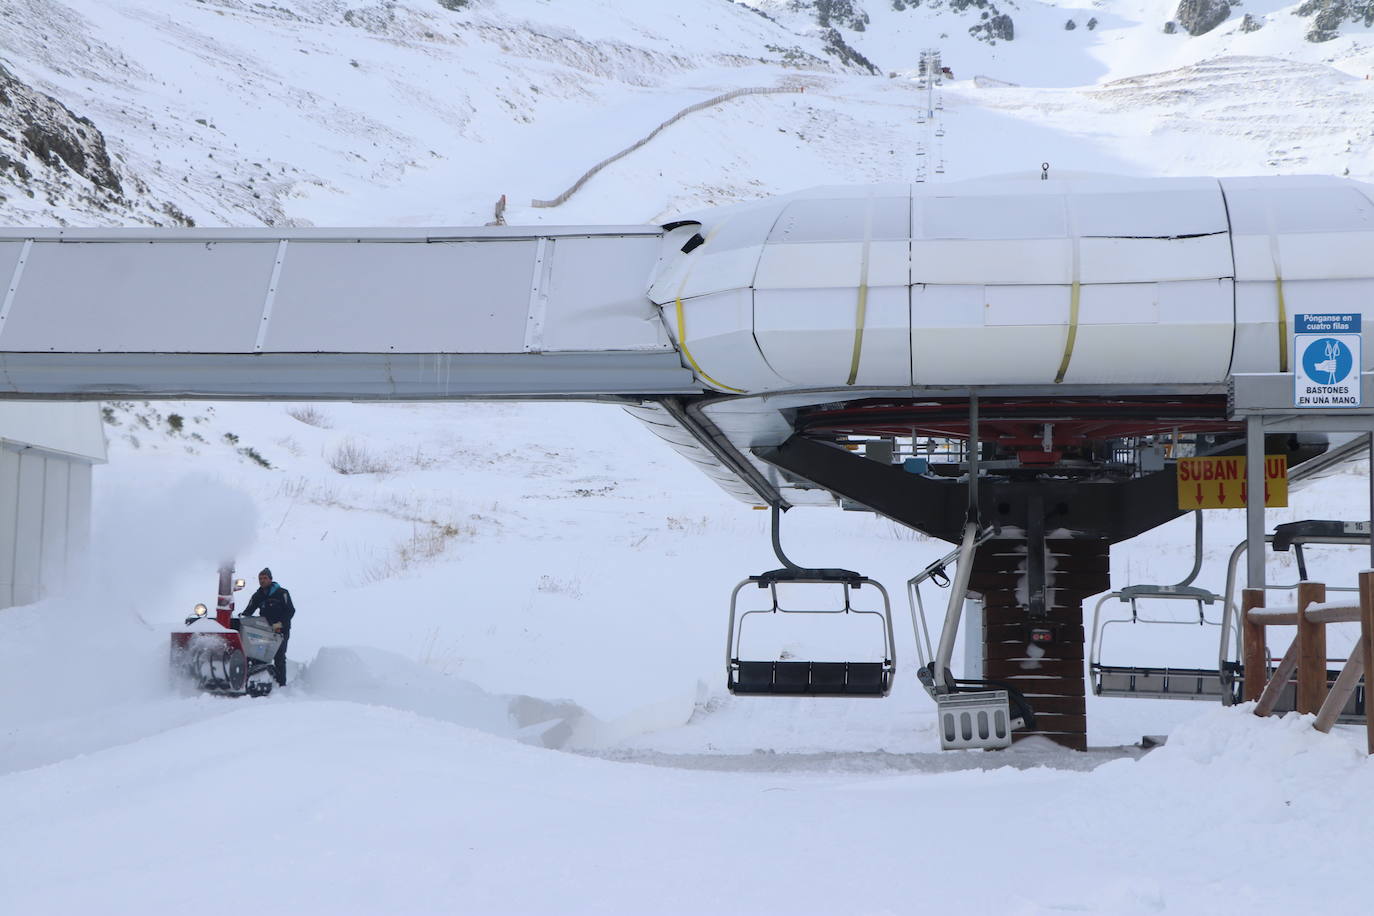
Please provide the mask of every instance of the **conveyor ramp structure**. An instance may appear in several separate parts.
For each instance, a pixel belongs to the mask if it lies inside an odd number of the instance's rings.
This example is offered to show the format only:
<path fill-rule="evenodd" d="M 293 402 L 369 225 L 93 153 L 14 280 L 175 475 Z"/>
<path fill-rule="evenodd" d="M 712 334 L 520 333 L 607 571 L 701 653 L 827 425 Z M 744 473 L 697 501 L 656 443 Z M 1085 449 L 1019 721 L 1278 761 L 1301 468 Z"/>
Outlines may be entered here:
<path fill-rule="evenodd" d="M 568 229 L 350 230 L 11 230 L 0 235 L 0 276 L 9 279 L 0 314 L 0 394 L 40 398 L 177 397 L 272 399 L 434 400 L 470 397 L 585 398 L 607 396 L 699 393 L 645 290 L 664 233 L 653 226 Z"/>

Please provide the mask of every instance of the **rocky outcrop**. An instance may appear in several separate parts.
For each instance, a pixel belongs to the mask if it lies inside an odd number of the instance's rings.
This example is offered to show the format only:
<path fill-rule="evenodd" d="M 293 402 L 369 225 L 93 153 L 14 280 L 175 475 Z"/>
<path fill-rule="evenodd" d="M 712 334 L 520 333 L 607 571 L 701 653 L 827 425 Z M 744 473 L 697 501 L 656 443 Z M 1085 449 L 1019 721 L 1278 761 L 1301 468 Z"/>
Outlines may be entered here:
<path fill-rule="evenodd" d="M 995 14 L 985 12 L 983 20 L 969 29 L 969 33 L 978 39 L 994 43 L 998 40 L 1009 41 L 1014 40 L 1014 23 L 1009 15 L 999 13 Z"/>
<path fill-rule="evenodd" d="M 1230 4 L 1225 0 L 1181 0 L 1176 12 L 1176 20 L 1190 35 L 1197 36 L 1208 33 L 1227 19 L 1230 13 Z"/>
<path fill-rule="evenodd" d="M 27 183 L 39 169 L 60 180 L 69 175 L 76 175 L 106 196 L 118 198 L 124 193 L 122 183 L 112 164 L 103 135 L 89 119 L 75 114 L 55 98 L 29 88 L 0 63 L 0 174 L 7 171 Z"/>
<path fill-rule="evenodd" d="M 821 34 L 824 50 L 837 58 L 845 65 L 864 69 L 873 74 L 879 74 L 879 69 L 861 53 L 848 44 L 837 29 L 829 28 Z"/>
<path fill-rule="evenodd" d="M 823 28 L 837 26 L 857 31 L 864 31 L 871 20 L 868 15 L 862 8 L 857 8 L 853 0 L 813 0 L 817 22 Z"/>
<path fill-rule="evenodd" d="M 981 10 L 979 22 L 968 29 L 969 34 L 979 40 L 994 44 L 997 40 L 1009 41 L 1013 40 L 1015 31 L 1011 16 L 1002 12 L 992 0 L 946 0 L 945 7 L 952 12 L 960 13 L 970 10 Z M 891 0 L 893 9 L 899 11 L 918 8 L 921 4 L 921 0 Z M 931 0 L 928 8 L 935 9 L 940 7 L 942 0 Z M 1077 23 L 1069 19 L 1064 28 L 1071 30 L 1077 28 Z M 1098 22 L 1093 18 L 1087 28 L 1093 29 Z"/>
<path fill-rule="evenodd" d="M 1325 42 L 1338 37 L 1340 28 L 1345 22 L 1360 24 L 1366 27 L 1374 26 L 1374 0 L 1308 0 L 1294 11 L 1297 16 L 1312 17 L 1311 26 L 1305 37 L 1309 42 Z"/>
<path fill-rule="evenodd" d="M 1241 32 L 1246 33 L 1257 31 L 1264 26 L 1265 20 L 1254 16 L 1246 12 L 1243 17 L 1239 29 Z"/>

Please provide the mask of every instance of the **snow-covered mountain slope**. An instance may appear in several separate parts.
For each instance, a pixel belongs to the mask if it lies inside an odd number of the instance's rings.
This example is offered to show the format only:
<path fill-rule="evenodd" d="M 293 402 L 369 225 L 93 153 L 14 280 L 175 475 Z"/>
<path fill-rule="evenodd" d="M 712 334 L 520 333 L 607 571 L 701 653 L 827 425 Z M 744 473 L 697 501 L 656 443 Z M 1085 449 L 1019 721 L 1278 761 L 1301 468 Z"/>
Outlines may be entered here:
<path fill-rule="evenodd" d="M 0 217 L 13 224 L 157 222 L 167 224 L 469 225 L 490 221 L 498 197 L 508 196 L 508 222 L 652 221 L 679 211 L 827 183 L 911 180 L 918 172 L 917 144 L 926 136 L 915 118 L 926 97 L 911 80 L 920 47 L 939 47 L 958 80 L 946 86 L 946 178 L 1031 169 L 1040 163 L 1154 174 L 1320 171 L 1370 178 L 1369 140 L 1374 132 L 1374 62 L 1364 27 L 1346 29 L 1339 40 L 1313 45 L 1294 31 L 1301 17 L 1275 9 L 1273 27 L 1240 33 L 1226 25 L 1197 38 L 1160 31 L 1164 8 L 1025 6 L 1015 41 L 980 42 L 953 25 L 986 12 L 977 7 L 851 2 L 869 21 L 832 12 L 822 27 L 814 4 L 701 2 L 598 0 L 579 3 L 296 0 L 273 5 L 185 0 L 10 0 L 0 24 L 0 61 L 13 81 L 0 103 Z M 806 86 L 806 93 L 745 97 L 690 116 L 604 172 L 562 208 L 532 209 L 529 200 L 553 198 L 589 167 L 638 139 L 684 107 L 732 89 Z M 60 109 L 89 122 L 86 162 L 109 152 L 109 177 L 61 154 L 62 145 L 25 130 L 32 108 Z M 835 30 L 875 63 L 876 75 L 826 46 Z M 1171 132 L 1185 124 L 1184 147 L 1139 143 L 1139 137 Z M 1133 96 L 1114 80 L 1153 81 L 1156 91 Z M 1273 151 L 1319 147 L 1301 161 Z M 1255 149 L 1255 112 L 1269 141 Z M 1066 16 L 1085 24 L 1066 31 Z"/>

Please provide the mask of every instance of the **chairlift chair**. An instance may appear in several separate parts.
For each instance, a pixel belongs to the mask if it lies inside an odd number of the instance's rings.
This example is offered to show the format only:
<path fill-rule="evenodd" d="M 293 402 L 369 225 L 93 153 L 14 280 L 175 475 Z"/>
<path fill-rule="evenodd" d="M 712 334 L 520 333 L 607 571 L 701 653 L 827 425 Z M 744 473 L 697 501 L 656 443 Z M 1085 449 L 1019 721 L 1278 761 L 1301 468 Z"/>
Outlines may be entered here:
<path fill-rule="evenodd" d="M 1205 607 L 1224 601 L 1223 597 L 1203 588 L 1181 585 L 1135 585 L 1111 592 L 1100 598 L 1094 608 L 1089 668 L 1094 695 L 1101 696 L 1179 699 L 1219 701 L 1225 689 L 1221 670 L 1216 668 L 1160 667 L 1105 665 L 1101 663 L 1101 650 L 1106 629 L 1115 624 L 1206 626 L 1221 626 L 1222 621 L 1208 619 Z M 1143 599 L 1195 602 L 1197 612 L 1196 619 L 1172 620 L 1141 616 L 1139 602 Z M 1112 598 L 1130 605 L 1130 616 L 1102 619 L 1102 606 Z"/>
<path fill-rule="evenodd" d="M 829 697 L 881 697 L 889 694 L 895 669 L 894 639 L 890 603 L 886 590 L 877 582 L 847 570 L 784 568 L 753 576 L 741 582 L 732 592 L 727 649 L 727 687 L 733 695 L 753 695 Z M 812 615 L 817 614 L 859 615 L 875 618 L 881 625 L 882 661 L 816 661 L 747 659 L 741 657 L 740 641 L 745 622 L 760 615 Z M 786 607 L 780 602 L 778 588 L 785 585 L 830 586 L 823 590 L 833 595 L 837 586 L 842 590 L 842 604 L 837 607 Z M 871 586 L 881 598 L 881 610 L 863 609 L 853 606 L 853 591 Z M 769 593 L 766 606 L 740 611 L 741 595 L 750 586 Z"/>
<path fill-rule="evenodd" d="M 1294 552 L 1300 582 L 1310 579 L 1303 546 L 1326 545 L 1363 546 L 1370 544 L 1371 522 L 1365 521 L 1314 520 L 1309 519 L 1276 525 L 1273 534 L 1264 535 L 1263 542 L 1277 552 Z M 1229 558 L 1222 611 L 1219 663 L 1225 689 L 1221 698 L 1223 704 L 1230 705 L 1241 701 L 1246 674 L 1242 660 L 1242 614 L 1237 600 L 1238 564 L 1242 556 L 1248 552 L 1248 541 L 1244 540 L 1236 545 Z M 1344 724 L 1360 724 L 1366 721 L 1367 697 L 1367 678 L 1351 695 L 1335 721 Z M 1296 680 L 1291 676 L 1280 694 L 1271 712 L 1281 714 L 1296 709 Z M 1298 582 L 1279 584 L 1271 582 L 1265 585 L 1266 592 L 1295 592 Z M 1358 587 L 1327 585 L 1327 593 L 1358 593 Z M 1267 681 L 1271 673 L 1268 668 L 1281 660 L 1269 657 L 1265 671 L 1259 674 L 1260 682 Z M 1328 687 L 1341 675 L 1339 670 L 1327 669 Z"/>

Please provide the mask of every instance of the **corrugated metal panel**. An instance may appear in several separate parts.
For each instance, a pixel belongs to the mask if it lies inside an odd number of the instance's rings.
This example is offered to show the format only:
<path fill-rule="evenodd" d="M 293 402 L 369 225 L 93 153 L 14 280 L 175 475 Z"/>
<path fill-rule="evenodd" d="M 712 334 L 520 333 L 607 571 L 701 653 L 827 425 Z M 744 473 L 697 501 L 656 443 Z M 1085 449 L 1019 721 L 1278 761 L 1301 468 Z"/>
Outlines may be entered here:
<path fill-rule="evenodd" d="M 70 472 L 73 461 L 52 456 L 44 458 L 44 477 L 41 534 L 41 552 L 39 564 L 39 588 L 46 592 L 61 583 L 67 571 L 67 561 L 69 526 L 69 510 Z"/>
<path fill-rule="evenodd" d="M 0 608 L 31 603 L 63 585 L 77 569 L 87 550 L 91 513 L 92 465 L 85 461 L 30 449 L 0 448 Z"/>
<path fill-rule="evenodd" d="M 14 578 L 13 601 L 16 606 L 31 603 L 41 598 L 41 574 L 43 517 L 45 490 L 46 458 L 40 453 L 29 451 L 18 453 L 19 465 L 15 519 L 16 538 L 13 554 L 13 574 Z"/>
<path fill-rule="evenodd" d="M 92 483 L 93 469 L 89 464 L 74 463 L 69 466 L 69 490 L 67 504 L 67 551 L 65 561 L 68 572 L 79 568 L 88 556 L 92 510 Z"/>
<path fill-rule="evenodd" d="M 9 449 L 0 449 L 0 608 L 15 605 L 15 569 L 16 551 L 19 535 L 19 479 L 20 453 Z"/>

